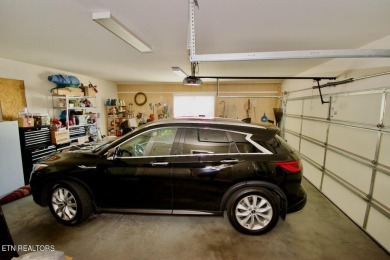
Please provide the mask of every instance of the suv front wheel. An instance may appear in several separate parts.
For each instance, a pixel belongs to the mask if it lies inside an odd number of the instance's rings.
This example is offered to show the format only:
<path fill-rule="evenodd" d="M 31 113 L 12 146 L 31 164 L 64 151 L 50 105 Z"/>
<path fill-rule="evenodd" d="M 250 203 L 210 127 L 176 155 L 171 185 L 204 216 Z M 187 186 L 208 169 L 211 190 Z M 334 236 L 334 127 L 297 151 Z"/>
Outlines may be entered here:
<path fill-rule="evenodd" d="M 62 181 L 54 185 L 51 191 L 49 204 L 50 210 L 53 216 L 60 222 L 67 225 L 75 225 L 80 223 L 87 219 L 92 214 L 93 210 L 92 202 L 88 193 L 78 184 L 74 182 L 68 181 Z"/>
<path fill-rule="evenodd" d="M 235 229 L 242 233 L 250 235 L 258 235 L 263 234 L 271 230 L 277 224 L 279 217 L 279 207 L 277 198 L 268 190 L 261 188 L 249 188 L 247 189 L 243 189 L 238 191 L 232 195 L 227 206 L 227 213 L 229 221 Z"/>

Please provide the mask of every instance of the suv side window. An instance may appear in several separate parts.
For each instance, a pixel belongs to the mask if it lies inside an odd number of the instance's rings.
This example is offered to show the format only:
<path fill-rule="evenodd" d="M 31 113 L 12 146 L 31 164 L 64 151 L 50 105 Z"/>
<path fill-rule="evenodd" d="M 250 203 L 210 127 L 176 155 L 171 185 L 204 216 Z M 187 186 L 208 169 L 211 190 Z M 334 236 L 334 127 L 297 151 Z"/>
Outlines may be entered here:
<path fill-rule="evenodd" d="M 264 153 L 261 151 L 246 139 L 246 134 L 231 132 L 230 134 L 232 139 L 233 139 L 240 153 Z"/>
<path fill-rule="evenodd" d="M 288 154 L 294 151 L 286 144 L 286 143 L 282 138 L 277 135 L 273 136 L 275 137 L 270 138 L 267 140 L 260 140 L 256 138 L 254 138 L 254 141 L 274 154 Z"/>
<path fill-rule="evenodd" d="M 187 128 L 185 131 L 185 135 L 183 147 L 182 154 L 210 154 L 233 153 L 239 153 L 233 141 L 230 139 L 225 131 L 211 129 L 207 129 Z"/>
<path fill-rule="evenodd" d="M 141 134 L 120 145 L 119 150 L 118 157 L 144 156 L 157 156 L 170 155 L 176 134 L 178 128 L 162 128 L 160 129 L 156 129 Z"/>

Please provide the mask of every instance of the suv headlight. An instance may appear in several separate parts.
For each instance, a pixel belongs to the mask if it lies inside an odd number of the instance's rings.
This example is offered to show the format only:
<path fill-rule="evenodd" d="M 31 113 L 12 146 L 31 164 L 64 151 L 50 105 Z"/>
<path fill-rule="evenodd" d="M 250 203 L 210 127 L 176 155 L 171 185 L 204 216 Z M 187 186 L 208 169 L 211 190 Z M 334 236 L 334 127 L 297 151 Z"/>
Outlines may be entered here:
<path fill-rule="evenodd" d="M 39 164 L 33 164 L 32 171 L 33 172 L 35 172 L 45 168 L 49 166 L 47 164 L 43 164 L 37 163 Z"/>

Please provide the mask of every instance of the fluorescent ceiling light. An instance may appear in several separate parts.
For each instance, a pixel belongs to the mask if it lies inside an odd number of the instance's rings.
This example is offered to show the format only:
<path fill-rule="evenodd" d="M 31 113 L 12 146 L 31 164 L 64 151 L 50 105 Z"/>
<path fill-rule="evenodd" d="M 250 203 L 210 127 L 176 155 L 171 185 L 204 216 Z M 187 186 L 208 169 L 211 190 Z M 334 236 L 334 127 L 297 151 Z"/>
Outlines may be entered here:
<path fill-rule="evenodd" d="M 131 33 L 124 27 L 112 16 L 111 15 L 109 11 L 104 11 L 106 12 L 94 12 L 92 15 L 92 19 L 108 30 L 138 50 L 143 53 L 152 52 L 152 49 L 144 43 Z"/>
<path fill-rule="evenodd" d="M 178 67 L 173 67 L 171 68 L 174 73 L 179 76 L 183 78 L 188 76 L 187 74 Z"/>

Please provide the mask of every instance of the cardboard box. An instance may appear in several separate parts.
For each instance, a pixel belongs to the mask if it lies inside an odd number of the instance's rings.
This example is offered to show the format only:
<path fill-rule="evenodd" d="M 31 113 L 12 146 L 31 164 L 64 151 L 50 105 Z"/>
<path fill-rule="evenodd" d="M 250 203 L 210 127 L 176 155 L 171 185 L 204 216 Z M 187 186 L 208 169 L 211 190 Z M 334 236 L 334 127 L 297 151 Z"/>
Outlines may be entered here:
<path fill-rule="evenodd" d="M 50 124 L 50 117 L 46 114 L 33 114 L 34 122 L 34 126 L 49 126 Z"/>
<path fill-rule="evenodd" d="M 81 88 L 69 87 L 65 87 L 67 88 L 56 88 L 52 90 L 52 94 L 55 95 L 61 95 L 78 96 L 84 96 L 84 94 Z"/>
<path fill-rule="evenodd" d="M 82 87 L 84 94 L 84 96 L 91 97 L 97 96 L 96 95 L 96 94 L 95 90 L 91 87 Z"/>
<path fill-rule="evenodd" d="M 51 132 L 51 142 L 54 144 L 61 144 L 65 143 L 70 142 L 69 130 L 61 130 L 57 131 L 52 129 Z"/>
<path fill-rule="evenodd" d="M 18 126 L 21 127 L 34 127 L 34 118 L 32 117 L 24 117 L 22 118 L 18 118 Z"/>

